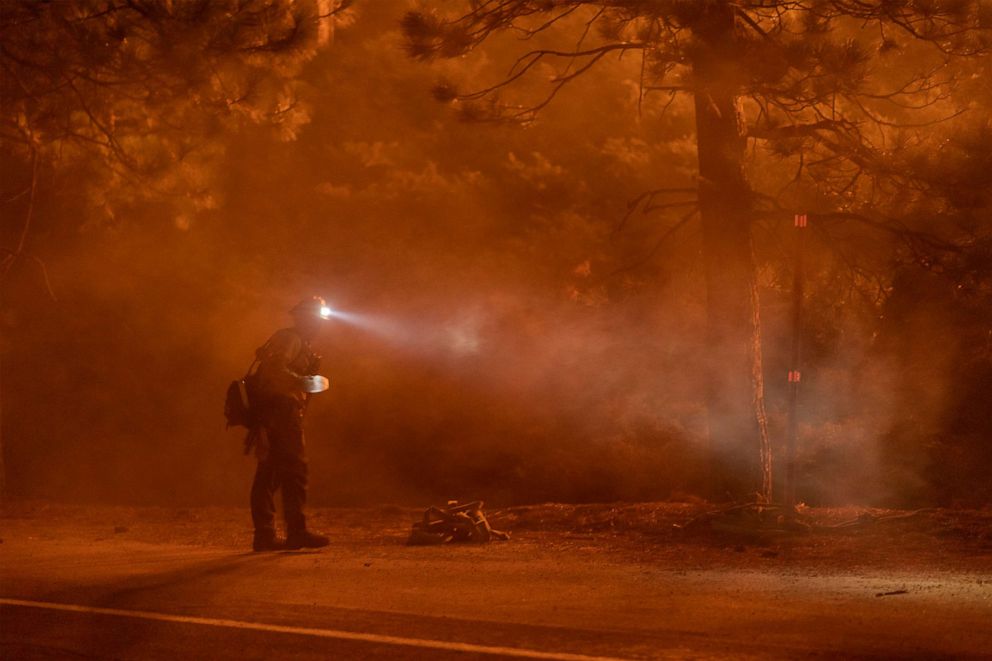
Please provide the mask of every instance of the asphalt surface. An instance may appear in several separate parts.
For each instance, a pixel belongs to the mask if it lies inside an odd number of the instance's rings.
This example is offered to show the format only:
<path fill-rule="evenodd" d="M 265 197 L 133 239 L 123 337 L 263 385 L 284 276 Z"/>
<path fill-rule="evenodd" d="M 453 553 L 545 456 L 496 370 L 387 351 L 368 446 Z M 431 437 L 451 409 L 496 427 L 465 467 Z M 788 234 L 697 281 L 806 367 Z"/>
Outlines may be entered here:
<path fill-rule="evenodd" d="M 318 552 L 250 553 L 109 539 L 89 542 L 17 537 L 0 544 L 0 653 L 4 659 L 167 659 L 184 658 L 241 659 L 283 658 L 404 659 L 535 658 L 573 660 L 589 657 L 632 659 L 711 658 L 990 658 L 992 643 L 992 576 L 971 573 L 755 571 L 725 569 L 678 571 L 613 557 L 594 548 L 560 551 L 526 539 L 490 546 L 427 548 L 339 545 Z"/>

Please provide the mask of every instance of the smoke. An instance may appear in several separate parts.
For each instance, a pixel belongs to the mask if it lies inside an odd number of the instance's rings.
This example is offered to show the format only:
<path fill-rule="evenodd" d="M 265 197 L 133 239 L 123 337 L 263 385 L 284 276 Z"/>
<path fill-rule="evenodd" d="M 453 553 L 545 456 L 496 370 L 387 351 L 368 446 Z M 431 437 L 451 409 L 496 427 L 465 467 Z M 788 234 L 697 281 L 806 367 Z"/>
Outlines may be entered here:
<path fill-rule="evenodd" d="M 66 180 L 38 204 L 38 242 L 60 302 L 39 295 L 35 275 L 25 270 L 10 282 L 5 304 L 4 423 L 10 490 L 20 495 L 146 503 L 242 503 L 254 466 L 241 452 L 242 433 L 223 429 L 222 396 L 228 381 L 240 377 L 270 333 L 290 322 L 286 312 L 301 298 L 321 294 L 336 311 L 316 345 L 332 388 L 311 401 L 307 422 L 312 501 L 317 504 L 474 498 L 505 503 L 545 500 L 595 501 L 669 498 L 699 488 L 705 431 L 705 314 L 697 230 L 691 222 L 662 242 L 686 210 L 628 214 L 627 202 L 653 187 L 694 185 L 691 106 L 636 106 L 637 62 L 611 60 L 561 93 L 536 124 L 525 128 L 461 123 L 428 93 L 439 72 L 407 60 L 400 48 L 396 22 L 406 3 L 363 3 L 356 21 L 304 74 L 312 120 L 292 143 L 255 129 L 220 138 L 223 155 L 215 206 L 176 217 L 157 204 L 136 204 L 117 214 L 120 224 L 108 229 L 74 221 L 86 195 L 85 182 Z M 934 336 L 919 320 L 892 313 L 920 332 L 906 347 L 884 346 L 884 339 L 904 336 L 896 321 L 879 328 L 877 307 L 836 310 L 811 300 L 803 397 L 801 497 L 819 504 L 899 498 L 928 467 L 910 460 L 895 480 L 890 447 L 909 436 L 897 426 L 909 406 L 921 421 L 939 421 L 947 400 L 937 396 L 919 407 L 919 392 L 942 390 L 955 358 L 932 364 L 925 381 L 904 372 L 908 357 Z M 787 280 L 770 268 L 762 280 L 768 405 L 776 444 L 784 438 L 788 333 Z M 443 76 L 462 81 L 490 80 L 503 72 L 499 58 L 517 45 L 499 42 L 487 56 L 443 63 Z M 836 284 L 818 273 L 823 300 L 833 300 Z M 783 264 L 770 247 L 761 263 Z"/>

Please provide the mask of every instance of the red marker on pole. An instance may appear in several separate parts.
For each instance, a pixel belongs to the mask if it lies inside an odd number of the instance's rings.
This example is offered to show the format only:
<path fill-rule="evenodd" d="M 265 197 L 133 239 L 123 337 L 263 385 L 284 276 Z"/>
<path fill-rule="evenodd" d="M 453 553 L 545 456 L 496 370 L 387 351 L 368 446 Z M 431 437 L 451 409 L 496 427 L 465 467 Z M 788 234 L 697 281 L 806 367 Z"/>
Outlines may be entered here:
<path fill-rule="evenodd" d="M 788 412 L 787 442 L 786 449 L 785 494 L 784 503 L 787 517 L 795 516 L 796 496 L 796 469 L 798 438 L 798 418 L 799 394 L 801 379 L 801 346 L 802 312 L 804 274 L 805 230 L 808 226 L 808 215 L 804 213 L 794 215 L 795 240 L 794 251 L 793 306 L 792 313 L 792 344 L 791 367 L 788 373 L 788 382 L 790 386 L 790 398 Z"/>

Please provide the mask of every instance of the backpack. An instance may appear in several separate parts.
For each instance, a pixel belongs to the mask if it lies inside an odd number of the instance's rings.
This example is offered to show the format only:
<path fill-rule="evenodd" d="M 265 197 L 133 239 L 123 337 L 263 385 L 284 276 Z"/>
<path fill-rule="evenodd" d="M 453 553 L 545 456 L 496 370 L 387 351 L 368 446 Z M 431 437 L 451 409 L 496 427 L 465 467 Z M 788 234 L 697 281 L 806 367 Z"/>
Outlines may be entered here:
<path fill-rule="evenodd" d="M 256 357 L 243 378 L 230 382 L 226 392 L 224 407 L 224 414 L 226 421 L 226 427 L 239 426 L 251 429 L 255 424 L 255 418 L 251 403 L 252 397 L 252 382 L 263 351 L 268 343 L 256 351 Z"/>
<path fill-rule="evenodd" d="M 226 427 L 239 426 L 251 428 L 253 419 L 246 377 L 242 379 L 232 381 L 227 388 L 224 409 L 224 413 L 226 420 Z"/>

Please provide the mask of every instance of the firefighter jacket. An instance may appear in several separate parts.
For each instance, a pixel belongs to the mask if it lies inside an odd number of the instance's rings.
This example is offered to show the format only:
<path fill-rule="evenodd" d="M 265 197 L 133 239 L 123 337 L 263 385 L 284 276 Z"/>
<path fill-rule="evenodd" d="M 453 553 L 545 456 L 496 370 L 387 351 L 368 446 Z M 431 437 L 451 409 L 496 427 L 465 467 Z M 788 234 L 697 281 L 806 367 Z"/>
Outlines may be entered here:
<path fill-rule="evenodd" d="M 286 328 L 278 331 L 258 350 L 259 367 L 256 373 L 256 384 L 259 395 L 265 399 L 276 397 L 288 397 L 301 401 L 306 401 L 306 394 L 303 389 L 302 377 L 315 374 L 318 369 L 319 358 L 312 350 L 308 341 L 304 340 L 295 328 Z"/>

